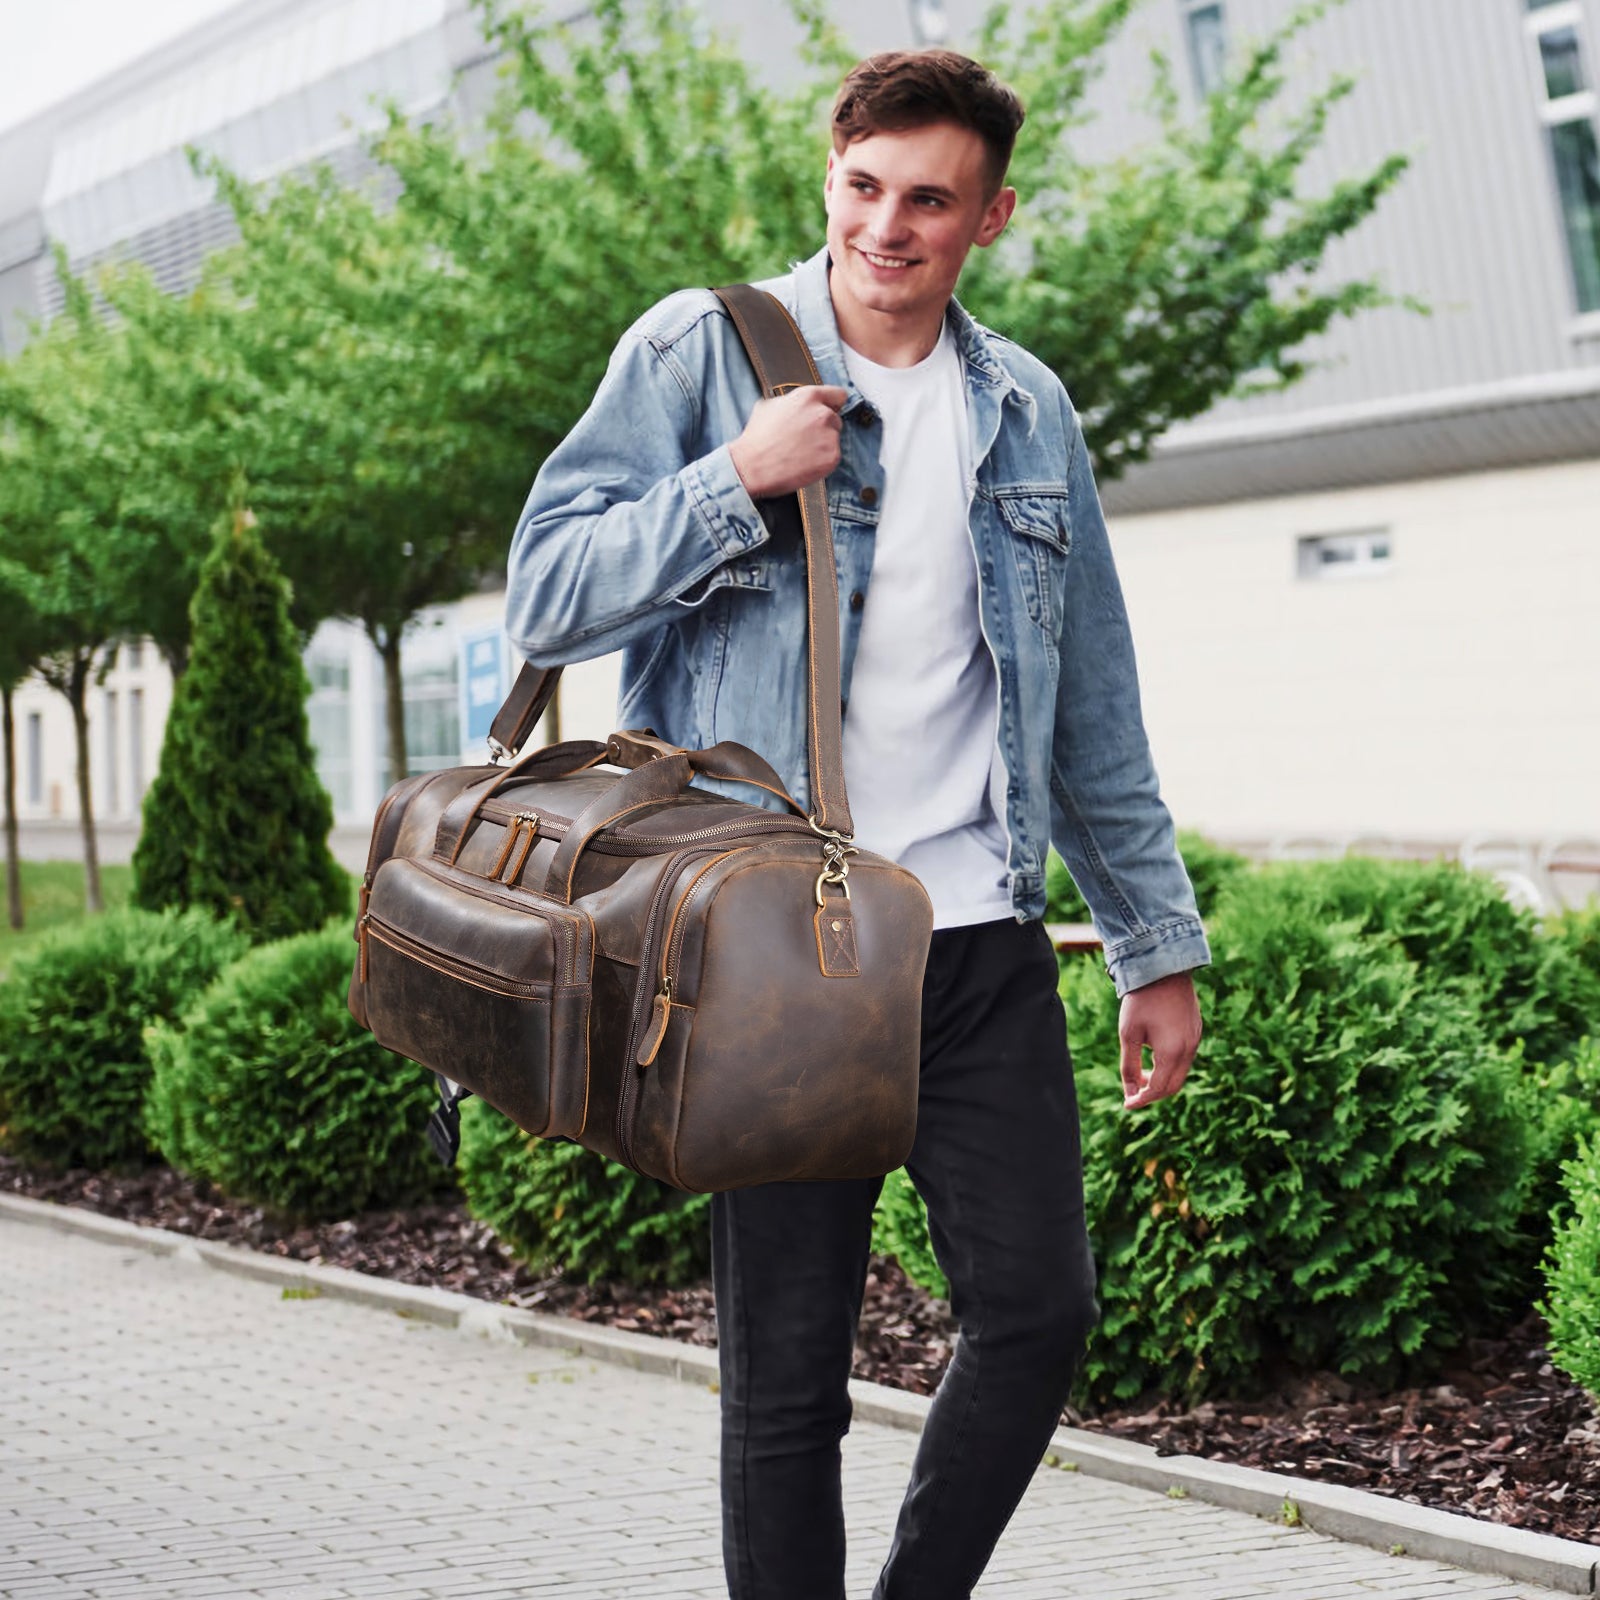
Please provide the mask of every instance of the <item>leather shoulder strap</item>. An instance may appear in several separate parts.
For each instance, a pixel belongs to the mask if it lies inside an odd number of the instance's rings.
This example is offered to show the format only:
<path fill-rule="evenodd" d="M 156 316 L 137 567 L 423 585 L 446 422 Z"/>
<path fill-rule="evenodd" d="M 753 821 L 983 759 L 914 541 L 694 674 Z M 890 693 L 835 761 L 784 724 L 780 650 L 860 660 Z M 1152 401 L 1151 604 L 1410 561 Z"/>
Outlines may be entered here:
<path fill-rule="evenodd" d="M 841 679 L 838 585 L 824 482 L 817 481 L 798 492 L 807 565 L 809 701 L 808 744 L 813 820 L 819 829 L 849 837 L 853 831 L 843 775 Z M 803 386 L 822 383 L 800 329 L 780 300 L 749 285 L 732 285 L 714 291 L 727 308 L 767 397 L 774 397 Z"/>
<path fill-rule="evenodd" d="M 818 481 L 798 494 L 807 564 L 808 608 L 808 750 L 814 822 L 819 829 L 849 837 L 853 830 L 844 783 L 842 749 L 841 665 L 837 576 L 824 483 Z M 799 328 L 780 301 L 754 286 L 739 284 L 713 290 L 728 311 L 767 398 L 822 382 Z M 559 682 L 561 668 L 539 668 L 525 664 L 493 723 L 490 736 L 497 755 L 515 756 L 543 713 Z"/>
<path fill-rule="evenodd" d="M 521 668 L 510 692 L 492 722 L 489 737 L 491 752 L 499 760 L 515 759 L 539 722 L 556 691 L 562 671 L 561 667 L 537 668 L 526 662 Z"/>

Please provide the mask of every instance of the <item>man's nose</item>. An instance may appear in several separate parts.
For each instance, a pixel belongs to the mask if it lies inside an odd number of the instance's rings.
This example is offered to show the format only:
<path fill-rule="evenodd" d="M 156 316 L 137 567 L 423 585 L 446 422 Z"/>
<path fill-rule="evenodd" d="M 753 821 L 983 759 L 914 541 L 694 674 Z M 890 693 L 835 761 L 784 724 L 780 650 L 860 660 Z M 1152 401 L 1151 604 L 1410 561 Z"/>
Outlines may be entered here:
<path fill-rule="evenodd" d="M 903 241 L 910 235 L 910 210 L 899 203 L 891 202 L 880 210 L 874 219 L 874 233 L 879 244 L 888 245 Z"/>

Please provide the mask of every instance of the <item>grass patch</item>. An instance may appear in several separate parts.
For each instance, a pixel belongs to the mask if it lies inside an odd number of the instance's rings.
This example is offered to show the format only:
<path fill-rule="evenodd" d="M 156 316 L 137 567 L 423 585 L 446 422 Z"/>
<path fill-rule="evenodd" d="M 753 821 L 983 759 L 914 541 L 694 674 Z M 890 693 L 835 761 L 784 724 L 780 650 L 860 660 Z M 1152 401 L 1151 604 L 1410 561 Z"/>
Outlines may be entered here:
<path fill-rule="evenodd" d="M 21 931 L 13 930 L 6 919 L 0 919 L 0 976 L 17 957 L 31 950 L 56 929 L 77 925 L 88 915 L 84 907 L 84 868 L 80 861 L 22 861 L 21 868 L 25 925 Z M 131 890 L 131 866 L 101 864 L 102 893 L 107 909 L 127 904 Z"/>

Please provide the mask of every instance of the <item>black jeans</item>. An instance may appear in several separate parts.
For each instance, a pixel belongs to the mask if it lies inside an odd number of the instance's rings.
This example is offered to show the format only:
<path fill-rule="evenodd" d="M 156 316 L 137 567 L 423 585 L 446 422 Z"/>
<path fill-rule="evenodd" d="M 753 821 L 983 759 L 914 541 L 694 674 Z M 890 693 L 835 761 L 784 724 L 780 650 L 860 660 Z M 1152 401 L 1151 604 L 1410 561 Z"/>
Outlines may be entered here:
<path fill-rule="evenodd" d="M 875 1600 L 967 1600 L 1056 1427 L 1084 1341 L 1095 1319 L 1094 1272 L 1085 1230 L 1077 1112 L 1053 952 L 1041 925 L 1005 921 L 935 933 L 924 986 L 918 1133 L 908 1169 L 927 1205 L 932 1242 L 949 1282 L 960 1338 L 926 1424 Z M 844 1600 L 845 1534 L 840 1482 L 840 1444 L 852 1416 L 847 1387 L 863 1293 L 878 1180 L 768 1185 L 713 1197 L 713 1244 L 721 1371 L 724 1554 L 731 1600 Z"/>

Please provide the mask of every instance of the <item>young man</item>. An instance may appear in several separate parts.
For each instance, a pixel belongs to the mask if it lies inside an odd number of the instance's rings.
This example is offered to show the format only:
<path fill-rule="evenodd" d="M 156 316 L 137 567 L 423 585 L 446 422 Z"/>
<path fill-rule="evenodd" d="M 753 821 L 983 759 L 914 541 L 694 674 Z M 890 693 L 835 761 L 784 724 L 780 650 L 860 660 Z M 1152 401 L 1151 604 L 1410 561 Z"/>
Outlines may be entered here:
<path fill-rule="evenodd" d="M 1090 902 L 1122 1002 L 1122 1076 L 1130 1109 L 1179 1090 L 1201 1034 L 1190 971 L 1209 957 L 1145 741 L 1128 628 L 1078 420 L 1056 376 L 1022 349 L 974 324 L 951 297 L 967 253 L 1000 237 L 1017 201 L 1003 180 L 1023 109 L 1012 92 L 964 56 L 934 51 L 873 57 L 853 70 L 839 93 L 826 175 L 827 247 L 769 287 L 797 317 L 825 383 L 764 402 L 727 317 L 708 291 L 684 291 L 652 309 L 623 337 L 590 410 L 539 473 L 511 549 L 508 612 L 512 642 L 541 665 L 624 650 L 620 726 L 648 726 L 685 748 L 733 739 L 761 751 L 807 804 L 804 556 L 768 533 L 755 504 L 826 477 L 840 580 L 846 780 L 860 845 L 900 860 L 926 883 L 937 914 L 924 991 L 918 1136 L 908 1168 L 925 1201 L 962 1337 L 928 1420 L 875 1600 L 952 1600 L 969 1595 L 1047 1445 L 1096 1310 L 1084 1221 L 1076 1109 L 1051 947 L 1042 927 L 1046 849 L 1053 839 Z M 845 1594 L 840 1449 L 877 1182 L 772 1185 L 714 1197 L 713 1233 L 722 1379 L 724 1551 L 732 1600 L 837 1600 Z"/>

